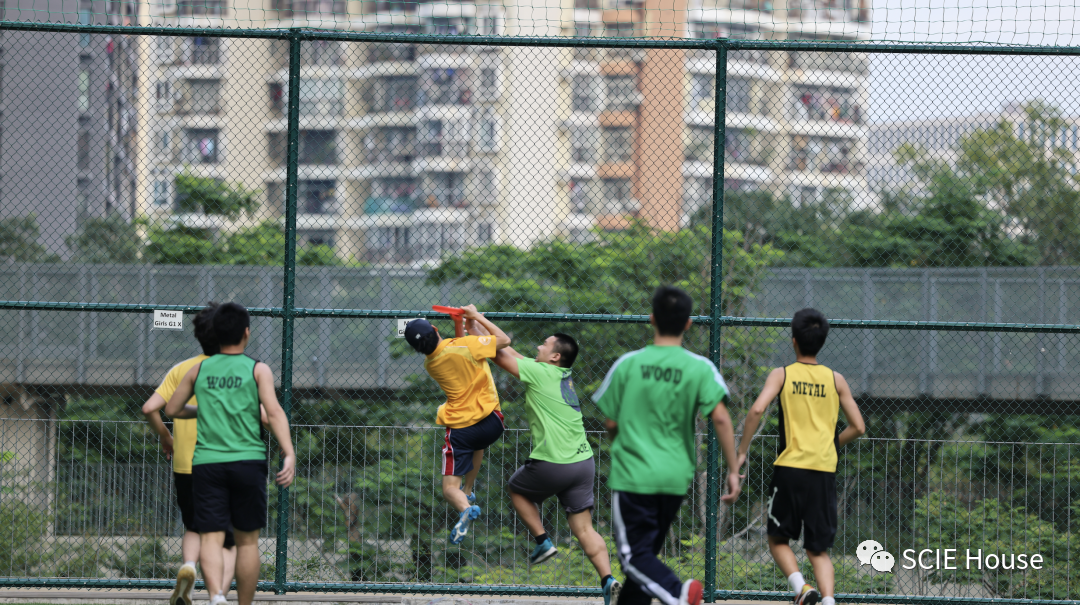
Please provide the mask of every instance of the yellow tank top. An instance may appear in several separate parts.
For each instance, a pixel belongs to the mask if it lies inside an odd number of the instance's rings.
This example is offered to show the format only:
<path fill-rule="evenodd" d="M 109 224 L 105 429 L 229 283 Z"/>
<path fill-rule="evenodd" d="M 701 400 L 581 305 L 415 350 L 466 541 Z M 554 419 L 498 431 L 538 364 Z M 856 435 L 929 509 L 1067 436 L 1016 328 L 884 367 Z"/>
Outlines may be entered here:
<path fill-rule="evenodd" d="M 836 431 L 839 412 L 839 399 L 833 371 L 826 366 L 795 363 L 786 367 L 784 384 L 779 397 L 780 411 L 779 420 L 781 452 L 774 465 L 835 473 L 837 464 L 838 437 Z"/>

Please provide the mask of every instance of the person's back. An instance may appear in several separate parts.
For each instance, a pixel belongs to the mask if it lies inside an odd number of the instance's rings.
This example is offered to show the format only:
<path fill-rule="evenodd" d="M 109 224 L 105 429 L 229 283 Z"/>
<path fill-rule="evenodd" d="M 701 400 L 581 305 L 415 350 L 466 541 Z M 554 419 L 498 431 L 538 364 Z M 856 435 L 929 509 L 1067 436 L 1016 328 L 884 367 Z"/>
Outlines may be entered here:
<path fill-rule="evenodd" d="M 432 353 L 425 358 L 424 367 L 447 396 L 447 402 L 438 408 L 437 423 L 452 428 L 471 426 L 500 408 L 499 399 L 487 359 L 494 358 L 496 351 L 496 339 L 492 336 L 466 336 L 458 338 L 442 339 Z"/>
<path fill-rule="evenodd" d="M 696 466 L 696 422 L 702 411 L 709 412 L 727 393 L 723 378 L 710 361 L 679 346 L 649 346 L 625 355 L 612 366 L 608 376 L 594 396 L 594 400 L 611 399 L 612 407 L 604 412 L 618 423 L 618 436 L 610 446 L 611 466 L 609 485 L 614 490 L 646 494 L 684 495 L 693 477 Z"/>
<path fill-rule="evenodd" d="M 838 435 L 836 429 L 840 408 L 840 399 L 833 370 L 823 365 L 796 362 L 784 368 L 784 385 L 779 395 L 780 412 L 778 416 L 780 442 L 779 455 L 773 465 L 828 472 L 835 472 L 837 464 Z"/>
<path fill-rule="evenodd" d="M 715 364 L 682 348 L 684 334 L 692 324 L 693 301 L 687 293 L 675 287 L 659 287 L 652 299 L 653 344 L 618 358 L 592 399 L 607 418 L 605 425 L 615 435 L 610 447 L 611 467 L 608 483 L 613 490 L 612 517 L 619 556 L 627 577 L 618 601 L 622 605 L 647 605 L 654 596 L 669 605 L 696 605 L 703 600 L 703 584 L 694 578 L 684 582 L 657 557 L 694 476 L 696 464 L 695 434 L 698 418 L 704 416 L 711 418 L 729 467 L 727 482 L 730 492 L 721 499 L 732 504 L 738 496 L 740 486 L 731 421 L 725 405 L 729 390 Z"/>
<path fill-rule="evenodd" d="M 266 460 L 267 448 L 261 437 L 260 404 L 258 389 L 253 372 L 258 361 L 244 354 L 225 354 L 219 353 L 202 362 L 194 386 L 195 396 L 199 403 L 199 423 L 193 465 L 197 465 L 248 460 Z"/>

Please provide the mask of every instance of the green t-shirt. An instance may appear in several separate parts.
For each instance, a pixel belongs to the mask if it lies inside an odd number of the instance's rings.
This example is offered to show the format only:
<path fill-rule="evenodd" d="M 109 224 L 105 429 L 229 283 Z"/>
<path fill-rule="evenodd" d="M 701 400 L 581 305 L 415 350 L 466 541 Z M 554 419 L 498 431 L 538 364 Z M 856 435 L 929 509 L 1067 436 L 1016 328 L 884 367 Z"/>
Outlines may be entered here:
<path fill-rule="evenodd" d="M 529 359 L 518 359 L 519 378 L 526 387 L 526 409 L 528 424 L 532 434 L 533 446 L 530 458 L 560 464 L 574 463 L 591 458 L 593 453 L 588 443 L 578 400 L 571 375 L 571 370 Z"/>
<path fill-rule="evenodd" d="M 611 466 L 609 484 L 612 490 L 643 494 L 685 495 L 694 475 L 696 465 L 695 436 L 697 415 L 708 415 L 728 393 L 725 381 L 712 362 L 681 347 L 649 345 L 643 349 L 625 354 L 612 366 L 593 399 L 601 412 L 618 424 L 618 432 L 610 448 Z"/>
<path fill-rule="evenodd" d="M 195 395 L 199 404 L 196 445 L 192 465 L 252 460 L 266 460 L 268 448 L 261 438 L 260 403 L 254 372 L 257 361 L 243 354 L 218 354 L 202 361 L 194 386 Z"/>

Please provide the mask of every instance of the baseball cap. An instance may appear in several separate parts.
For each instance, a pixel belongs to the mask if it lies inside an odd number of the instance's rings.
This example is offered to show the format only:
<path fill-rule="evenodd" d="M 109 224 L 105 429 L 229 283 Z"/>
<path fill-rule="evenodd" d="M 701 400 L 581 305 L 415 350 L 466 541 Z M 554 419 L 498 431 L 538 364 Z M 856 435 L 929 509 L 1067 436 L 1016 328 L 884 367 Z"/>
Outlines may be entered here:
<path fill-rule="evenodd" d="M 428 335 L 436 331 L 435 327 L 425 319 L 415 319 L 406 324 L 405 331 L 405 337 L 410 343 L 415 342 Z"/>

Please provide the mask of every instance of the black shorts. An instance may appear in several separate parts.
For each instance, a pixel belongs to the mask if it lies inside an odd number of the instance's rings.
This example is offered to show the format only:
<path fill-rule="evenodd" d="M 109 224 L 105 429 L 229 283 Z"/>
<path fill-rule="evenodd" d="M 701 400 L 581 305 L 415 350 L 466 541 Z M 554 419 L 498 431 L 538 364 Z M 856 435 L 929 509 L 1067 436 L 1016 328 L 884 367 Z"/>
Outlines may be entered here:
<path fill-rule="evenodd" d="M 560 464 L 539 460 L 529 459 L 510 478 L 508 485 L 512 492 L 523 495 L 535 503 L 540 503 L 552 496 L 557 496 L 567 514 L 575 514 L 594 508 L 594 492 L 595 464 L 592 457 L 575 463 Z"/>
<path fill-rule="evenodd" d="M 443 450 L 443 462 L 442 475 L 447 476 L 463 476 L 473 469 L 472 456 L 475 451 L 482 450 L 497 442 L 505 428 L 503 417 L 500 411 L 496 410 L 482 420 L 472 426 L 455 429 L 446 428 L 445 443 Z"/>
<path fill-rule="evenodd" d="M 256 531 L 266 526 L 268 496 L 267 492 L 268 464 L 265 460 L 254 460 L 195 465 L 193 469 L 193 496 L 195 507 L 195 525 L 201 533 L 229 530 L 230 526 L 237 531 Z"/>
<path fill-rule="evenodd" d="M 796 540 L 802 531 L 804 548 L 812 552 L 823 552 L 832 547 L 837 530 L 837 499 L 834 473 L 781 466 L 774 466 L 773 478 L 768 492 L 767 535 Z"/>
<path fill-rule="evenodd" d="M 181 519 L 186 531 L 199 533 L 195 522 L 195 509 L 193 495 L 193 485 L 192 474 L 174 473 L 174 485 L 177 504 L 181 512 Z M 226 531 L 224 548 L 232 548 L 235 544 L 234 534 L 231 529 Z"/>

